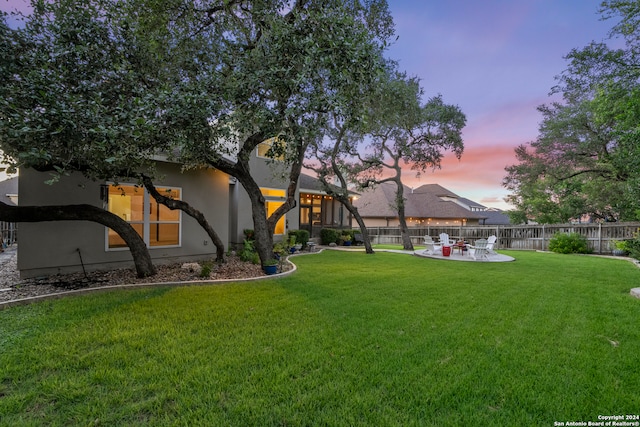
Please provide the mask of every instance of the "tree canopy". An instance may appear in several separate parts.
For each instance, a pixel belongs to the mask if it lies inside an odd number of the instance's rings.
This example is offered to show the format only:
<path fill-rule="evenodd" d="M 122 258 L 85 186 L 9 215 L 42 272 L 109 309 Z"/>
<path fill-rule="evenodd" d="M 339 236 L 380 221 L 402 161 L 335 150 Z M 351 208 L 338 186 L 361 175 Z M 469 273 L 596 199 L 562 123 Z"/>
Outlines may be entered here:
<path fill-rule="evenodd" d="M 369 92 L 381 67 L 383 50 L 394 26 L 385 0 L 224 0 L 167 0 L 63 0 L 59 2 L 32 0 L 33 10 L 22 29 L 9 29 L 4 18 L 0 24 L 0 55 L 3 60 L 0 66 L 0 145 L 12 167 L 31 167 L 52 172 L 52 181 L 71 171 L 80 171 L 90 178 L 101 180 L 129 176 L 153 177 L 154 157 L 161 154 L 190 168 L 211 166 L 237 178 L 251 198 L 258 251 L 263 262 L 272 255 L 272 232 L 279 217 L 295 205 L 294 193 L 306 149 L 311 141 L 321 138 L 328 113 L 356 111 L 364 94 Z M 270 137 L 277 137 L 269 155 L 282 161 L 289 183 L 287 202 L 267 219 L 263 198 L 248 161 L 257 145 Z"/>

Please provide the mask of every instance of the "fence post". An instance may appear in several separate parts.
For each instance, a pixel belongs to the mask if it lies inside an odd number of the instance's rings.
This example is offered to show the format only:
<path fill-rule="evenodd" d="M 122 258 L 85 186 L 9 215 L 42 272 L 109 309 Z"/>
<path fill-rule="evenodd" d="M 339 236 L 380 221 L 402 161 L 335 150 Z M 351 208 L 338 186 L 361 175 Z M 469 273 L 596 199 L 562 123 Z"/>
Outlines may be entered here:
<path fill-rule="evenodd" d="M 543 224 L 542 231 L 542 250 L 545 251 L 545 239 L 546 235 L 545 224 Z"/>
<path fill-rule="evenodd" d="M 598 249 L 599 249 L 598 253 L 601 254 L 602 254 L 602 223 L 599 223 L 598 226 Z"/>

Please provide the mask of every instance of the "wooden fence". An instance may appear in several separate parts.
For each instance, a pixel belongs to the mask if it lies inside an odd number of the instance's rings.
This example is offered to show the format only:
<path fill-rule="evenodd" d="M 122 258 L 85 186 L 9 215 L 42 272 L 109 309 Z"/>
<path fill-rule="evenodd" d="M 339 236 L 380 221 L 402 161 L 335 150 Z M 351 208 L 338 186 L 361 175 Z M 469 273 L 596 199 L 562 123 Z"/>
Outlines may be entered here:
<path fill-rule="evenodd" d="M 17 242 L 17 234 L 18 228 L 17 223 L 8 222 L 0 221 L 0 245 L 3 244 L 8 246 Z"/>
<path fill-rule="evenodd" d="M 493 235 L 498 237 L 496 249 L 548 250 L 549 240 L 557 233 L 578 233 L 586 237 L 589 245 L 594 253 L 605 254 L 612 252 L 612 246 L 610 242 L 631 239 L 640 228 L 640 222 L 628 222 L 624 223 L 584 224 L 521 225 L 515 226 L 444 226 L 410 227 L 409 231 L 413 244 L 422 244 L 424 235 L 436 237 L 441 233 L 447 233 L 451 238 L 462 239 L 470 242 Z M 373 244 L 402 244 L 399 227 L 372 227 L 367 229 Z"/>

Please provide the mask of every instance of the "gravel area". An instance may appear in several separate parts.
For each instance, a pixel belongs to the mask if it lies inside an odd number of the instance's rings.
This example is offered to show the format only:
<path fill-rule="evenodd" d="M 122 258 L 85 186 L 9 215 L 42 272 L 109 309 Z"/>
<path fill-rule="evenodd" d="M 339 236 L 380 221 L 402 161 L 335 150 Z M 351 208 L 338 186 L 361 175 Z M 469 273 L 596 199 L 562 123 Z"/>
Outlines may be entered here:
<path fill-rule="evenodd" d="M 15 249 L 13 254 L 5 252 L 0 261 L 0 303 L 10 301 L 68 291 L 119 285 L 153 283 L 200 281 L 205 282 L 219 280 L 254 278 L 266 276 L 259 265 L 241 261 L 237 256 L 228 256 L 225 263 L 218 265 L 212 262 L 212 270 L 208 278 L 202 277 L 199 263 L 173 264 L 157 266 L 158 273 L 154 277 L 144 278 L 137 278 L 134 269 L 122 269 L 107 271 L 88 272 L 86 276 L 82 273 L 78 273 L 52 276 L 34 279 L 20 279 L 17 267 Z M 283 270 L 289 270 L 290 263 L 283 263 Z"/>

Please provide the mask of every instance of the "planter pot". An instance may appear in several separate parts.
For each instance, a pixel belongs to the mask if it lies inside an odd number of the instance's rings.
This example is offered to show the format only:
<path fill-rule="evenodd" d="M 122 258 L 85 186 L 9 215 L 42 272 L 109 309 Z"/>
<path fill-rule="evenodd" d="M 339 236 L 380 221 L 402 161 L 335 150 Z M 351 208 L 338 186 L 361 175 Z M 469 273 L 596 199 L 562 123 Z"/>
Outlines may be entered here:
<path fill-rule="evenodd" d="M 626 251 L 622 250 L 621 250 L 616 249 L 612 251 L 612 254 L 615 256 L 626 256 Z"/>
<path fill-rule="evenodd" d="M 268 266 L 263 266 L 263 268 L 264 272 L 268 275 L 272 275 L 277 273 L 277 265 L 266 265 Z"/>
<path fill-rule="evenodd" d="M 344 246 L 351 246 L 351 243 L 353 242 L 349 241 L 345 241 L 344 244 Z"/>
<path fill-rule="evenodd" d="M 451 247 L 449 246 L 443 246 L 442 248 L 442 252 L 443 256 L 447 257 L 450 256 L 451 252 Z"/>

